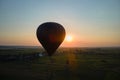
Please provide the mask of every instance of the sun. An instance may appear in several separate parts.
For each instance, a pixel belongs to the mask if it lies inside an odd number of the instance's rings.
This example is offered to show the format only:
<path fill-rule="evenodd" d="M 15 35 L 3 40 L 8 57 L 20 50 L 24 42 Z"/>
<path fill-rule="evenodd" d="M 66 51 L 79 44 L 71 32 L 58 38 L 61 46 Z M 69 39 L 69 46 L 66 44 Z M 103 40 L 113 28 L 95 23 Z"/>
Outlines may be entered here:
<path fill-rule="evenodd" d="M 67 42 L 72 42 L 73 38 L 71 35 L 67 35 L 65 39 Z"/>

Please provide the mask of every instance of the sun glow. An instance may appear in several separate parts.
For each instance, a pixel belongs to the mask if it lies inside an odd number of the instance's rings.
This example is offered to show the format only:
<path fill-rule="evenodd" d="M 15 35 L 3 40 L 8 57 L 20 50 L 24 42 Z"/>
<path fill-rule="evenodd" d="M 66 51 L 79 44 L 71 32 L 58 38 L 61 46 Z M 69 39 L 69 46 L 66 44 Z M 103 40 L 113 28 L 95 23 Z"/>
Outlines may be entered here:
<path fill-rule="evenodd" d="M 70 42 L 74 41 L 73 40 L 73 37 L 71 35 L 67 35 L 65 39 L 65 41 Z"/>

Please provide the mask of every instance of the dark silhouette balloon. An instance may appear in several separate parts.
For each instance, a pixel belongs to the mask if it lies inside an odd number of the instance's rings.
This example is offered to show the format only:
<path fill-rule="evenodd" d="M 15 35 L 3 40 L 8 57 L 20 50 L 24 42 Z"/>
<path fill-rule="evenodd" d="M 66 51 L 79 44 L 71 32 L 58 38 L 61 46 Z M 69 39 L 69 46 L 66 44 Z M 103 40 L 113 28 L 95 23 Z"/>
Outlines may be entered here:
<path fill-rule="evenodd" d="M 59 24 L 54 22 L 47 22 L 42 24 L 38 27 L 37 32 L 37 37 L 39 41 L 45 49 L 47 52 L 50 57 L 56 50 L 63 41 L 65 37 L 66 33 L 65 34 L 65 30 L 62 25 Z"/>

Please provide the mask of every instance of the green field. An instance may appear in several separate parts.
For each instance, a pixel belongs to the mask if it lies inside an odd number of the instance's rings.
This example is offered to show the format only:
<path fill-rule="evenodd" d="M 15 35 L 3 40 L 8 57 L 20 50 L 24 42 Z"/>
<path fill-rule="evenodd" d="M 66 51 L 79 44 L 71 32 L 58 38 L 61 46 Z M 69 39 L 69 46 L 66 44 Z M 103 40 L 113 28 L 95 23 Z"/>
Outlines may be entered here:
<path fill-rule="evenodd" d="M 48 57 L 45 53 L 47 53 L 41 48 L 14 48 L 10 49 L 0 49 L 0 56 L 3 56 L 1 57 L 0 66 L 0 80 L 120 80 L 120 48 L 59 48 L 56 52 L 52 57 Z M 38 57 L 32 58 L 23 58 L 18 56 L 21 56 L 35 54 L 39 54 L 37 53 L 42 53 L 46 55 Z M 10 56 L 10 59 L 6 59 L 7 56 Z M 16 57 L 18 58 L 20 59 L 16 59 Z M 3 57 L 3 61 L 2 59 Z M 4 59 L 5 57 L 5 61 Z"/>

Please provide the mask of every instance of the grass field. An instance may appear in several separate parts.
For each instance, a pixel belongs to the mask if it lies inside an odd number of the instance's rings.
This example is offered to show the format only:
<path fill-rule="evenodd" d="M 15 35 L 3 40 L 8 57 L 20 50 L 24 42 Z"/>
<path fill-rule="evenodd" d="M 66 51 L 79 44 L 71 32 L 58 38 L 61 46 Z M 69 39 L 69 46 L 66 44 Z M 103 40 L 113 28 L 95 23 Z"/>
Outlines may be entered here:
<path fill-rule="evenodd" d="M 49 57 L 46 55 L 33 58 L 15 59 L 8 59 L 2 60 L 1 58 L 0 65 L 0 80 L 120 80 L 120 48 L 61 48 L 56 51 L 56 53 L 51 57 Z M 21 58 L 20 56 L 43 53 L 45 53 L 43 49 L 41 48 L 1 48 L 0 51 L 0 56 L 4 57 L 13 55 L 14 57 L 18 56 L 17 58 Z"/>

